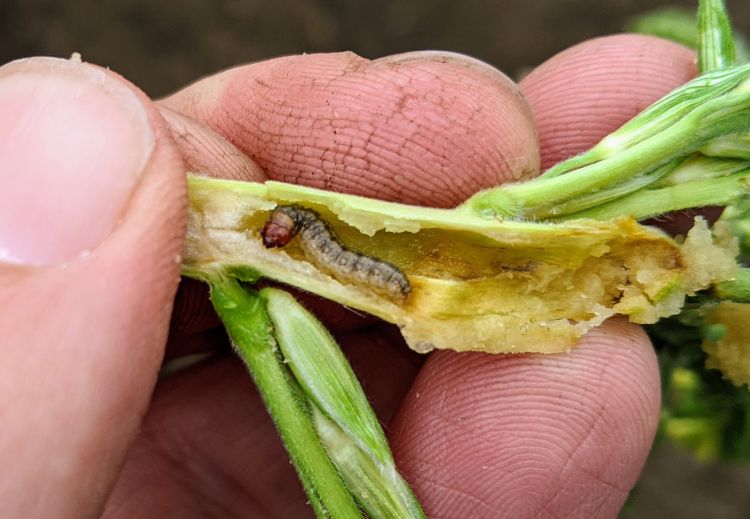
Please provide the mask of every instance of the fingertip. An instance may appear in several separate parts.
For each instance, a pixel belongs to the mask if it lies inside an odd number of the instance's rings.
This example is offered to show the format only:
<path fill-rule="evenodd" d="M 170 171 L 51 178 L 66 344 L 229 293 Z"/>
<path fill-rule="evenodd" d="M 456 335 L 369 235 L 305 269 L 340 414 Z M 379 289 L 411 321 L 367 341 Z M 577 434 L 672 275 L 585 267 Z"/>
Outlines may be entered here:
<path fill-rule="evenodd" d="M 606 517 L 616 515 L 643 466 L 656 430 L 659 413 L 659 378 L 655 356 L 646 335 L 636 326 L 615 320 L 588 334 L 570 354 L 548 355 L 498 356 L 444 352 L 431 356 L 414 384 L 390 431 L 399 468 L 413 485 L 429 516 L 537 517 L 545 511 L 561 517 Z"/>
<path fill-rule="evenodd" d="M 621 34 L 589 40 L 574 46 L 554 56 L 534 70 L 520 82 L 521 89 L 526 96 L 536 117 L 542 156 L 541 165 L 543 170 L 562 160 L 584 151 L 629 120 L 656 100 L 692 78 L 696 74 L 695 52 L 679 44 L 655 37 L 632 34 Z"/>
<path fill-rule="evenodd" d="M 480 189 L 506 181 L 530 177 L 538 173 L 538 149 L 532 115 L 516 85 L 500 73 L 477 61 L 449 53 L 410 53 L 371 61 L 349 53 L 291 56 L 238 68 L 197 84 L 169 99 L 169 106 L 197 116 L 256 161 L 275 180 L 408 203 L 452 207 Z M 220 94 L 205 96 L 198 92 L 218 90 Z"/>
<path fill-rule="evenodd" d="M 201 123 L 177 112 L 163 105 L 160 109 L 160 113 L 168 123 L 170 132 L 180 150 L 182 156 L 188 169 L 192 172 L 228 179 L 257 182 L 262 182 L 268 179 L 265 172 L 252 160 L 225 139 L 209 128 Z"/>

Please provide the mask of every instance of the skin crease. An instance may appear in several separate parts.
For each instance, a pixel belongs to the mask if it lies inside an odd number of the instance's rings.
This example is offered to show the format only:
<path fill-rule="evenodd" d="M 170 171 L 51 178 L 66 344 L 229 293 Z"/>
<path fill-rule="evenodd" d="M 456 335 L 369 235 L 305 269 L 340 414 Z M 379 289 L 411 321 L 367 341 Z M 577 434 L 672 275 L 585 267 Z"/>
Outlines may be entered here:
<path fill-rule="evenodd" d="M 157 282 L 177 273 L 174 256 L 183 224 L 184 202 L 174 141 L 190 167 L 196 165 L 223 172 L 242 170 L 252 179 L 260 165 L 269 177 L 383 198 L 439 206 L 452 206 L 481 187 L 533 174 L 539 167 L 588 145 L 690 76 L 693 56 L 688 50 L 663 41 L 630 36 L 617 36 L 588 42 L 552 59 L 520 83 L 531 109 L 508 79 L 482 64 L 434 53 L 401 55 L 371 62 L 350 54 L 289 57 L 237 68 L 197 82 L 159 104 L 178 140 L 167 139 L 164 122 L 142 96 L 158 134 L 158 172 L 145 175 L 121 226 L 96 252 L 94 260 L 80 260 L 69 266 L 84 282 L 91 265 L 129 283 L 110 306 L 131 312 L 110 327 L 91 315 L 96 341 L 84 326 L 72 330 L 65 345 L 77 345 L 75 361 L 109 359 L 117 375 L 104 385 L 94 371 L 75 371 L 81 391 L 71 407 L 80 423 L 45 421 L 18 414 L 15 431 L 36 430 L 29 440 L 37 447 L 34 484 L 2 495 L 1 506 L 36 502 L 40 516 L 94 517 L 104 507 L 104 517 L 312 517 L 312 513 L 247 373 L 233 356 L 220 356 L 160 381 L 141 423 L 161 355 L 174 285 Z M 659 382 L 655 355 L 641 328 L 614 319 L 585 337 L 568 356 L 496 356 L 442 352 L 423 357 L 408 351 L 392 326 L 345 326 L 338 336 L 388 432 L 400 470 L 412 484 L 429 517 L 615 517 L 641 469 L 653 439 L 659 413 Z M 59 329 L 38 317 L 51 291 L 66 295 L 64 308 L 73 315 L 91 300 L 85 288 L 73 291 L 52 274 L 28 278 L 25 269 L 2 267 L 3 304 L 19 300 L 17 294 L 40 294 L 34 314 L 18 303 L 12 320 L 0 320 L 4 351 L 22 351 L 25 344 L 51 343 Z M 172 324 L 170 348 L 201 349 L 214 342 L 212 321 L 183 289 Z M 51 371 L 49 358 L 29 357 L 27 369 L 56 381 L 65 370 Z M 63 452 L 71 452 L 70 478 L 54 480 L 52 462 Z M 150 235 L 143 248 L 117 249 L 138 226 Z M 27 413 L 49 413 L 48 401 L 31 392 L 24 400 Z M 593 73 L 585 90 L 560 94 L 577 73 Z M 159 271 L 139 280 L 144 265 L 167 265 L 172 261 L 168 276 Z M 23 467 L 12 466 L 0 476 L 0 494 Z M 41 440 L 62 430 L 62 439 L 50 447 Z M 13 383 L 14 371 L 7 367 L 0 380 Z M 645 65 L 632 57 L 636 53 L 649 53 Z M 532 112 L 543 144 L 538 147 Z M 134 343 L 144 355 L 133 358 Z M 119 395 L 113 404 L 105 397 Z M 121 375 L 137 376 L 137 383 Z"/>

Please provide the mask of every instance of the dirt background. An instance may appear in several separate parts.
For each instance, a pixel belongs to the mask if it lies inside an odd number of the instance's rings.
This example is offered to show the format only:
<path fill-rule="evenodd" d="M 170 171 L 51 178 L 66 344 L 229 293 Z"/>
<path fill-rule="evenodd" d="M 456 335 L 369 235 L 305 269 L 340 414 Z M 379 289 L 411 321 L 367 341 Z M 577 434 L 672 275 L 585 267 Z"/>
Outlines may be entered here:
<path fill-rule="evenodd" d="M 542 61 L 558 51 L 587 38 L 621 31 L 627 18 L 653 8 L 667 5 L 694 8 L 696 1 L 612 0 L 431 0 L 348 0 L 221 0 L 210 2 L 198 0 L 110 0 L 106 1 L 0 0 L 0 63 L 28 55 L 68 56 L 76 50 L 88 61 L 109 66 L 137 84 L 153 97 L 163 96 L 200 77 L 234 65 L 294 53 L 350 50 L 369 58 L 417 49 L 444 49 L 471 54 L 513 75 Z M 750 517 L 750 466 L 702 464 L 663 443 L 655 447 L 632 502 L 620 517 L 646 519 L 663 517 L 741 519 Z M 750 35 L 750 3 L 745 0 L 726 0 L 736 26 Z"/>

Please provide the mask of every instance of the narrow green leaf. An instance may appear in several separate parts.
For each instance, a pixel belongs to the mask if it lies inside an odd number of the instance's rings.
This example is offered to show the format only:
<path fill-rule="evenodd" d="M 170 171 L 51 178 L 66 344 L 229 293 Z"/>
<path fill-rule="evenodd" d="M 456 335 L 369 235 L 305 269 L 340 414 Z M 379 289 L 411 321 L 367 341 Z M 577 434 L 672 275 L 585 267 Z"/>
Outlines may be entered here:
<path fill-rule="evenodd" d="M 278 289 L 266 288 L 259 292 L 266 302 L 268 313 L 273 324 L 279 345 L 286 361 L 308 397 L 328 416 L 347 432 L 365 450 L 369 451 L 380 461 L 392 463 L 391 453 L 383 431 L 352 369 L 333 338 L 323 325 L 287 292 Z"/>
<path fill-rule="evenodd" d="M 736 174 L 721 178 L 713 178 L 703 179 L 666 187 L 636 191 L 604 204 L 560 217 L 560 220 L 572 220 L 580 218 L 589 218 L 599 220 L 606 220 L 619 217 L 623 215 L 630 215 L 637 219 L 642 219 L 657 216 L 664 213 L 694 207 L 700 207 L 729 204 L 750 193 L 750 170 L 744 170 Z"/>
<path fill-rule="evenodd" d="M 396 471 L 395 465 L 379 463 L 360 449 L 349 435 L 321 412 L 315 408 L 312 414 L 319 434 L 334 462 L 344 478 L 350 491 L 354 494 L 371 519 L 420 519 L 425 517 L 419 504 L 406 483 Z"/>

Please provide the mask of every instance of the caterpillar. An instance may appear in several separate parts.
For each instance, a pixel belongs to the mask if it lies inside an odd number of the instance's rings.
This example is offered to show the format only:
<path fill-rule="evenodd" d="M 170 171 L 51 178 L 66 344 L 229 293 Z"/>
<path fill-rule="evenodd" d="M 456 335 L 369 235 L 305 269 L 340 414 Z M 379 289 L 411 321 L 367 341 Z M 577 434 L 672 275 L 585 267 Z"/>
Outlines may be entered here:
<path fill-rule="evenodd" d="M 264 246 L 268 248 L 283 247 L 299 234 L 300 244 L 308 259 L 317 266 L 328 271 L 338 279 L 364 285 L 396 301 L 404 300 L 411 291 L 411 285 L 403 272 L 393 264 L 351 250 L 340 244 L 332 230 L 316 211 L 296 205 L 283 205 L 275 208 L 260 232 Z"/>

